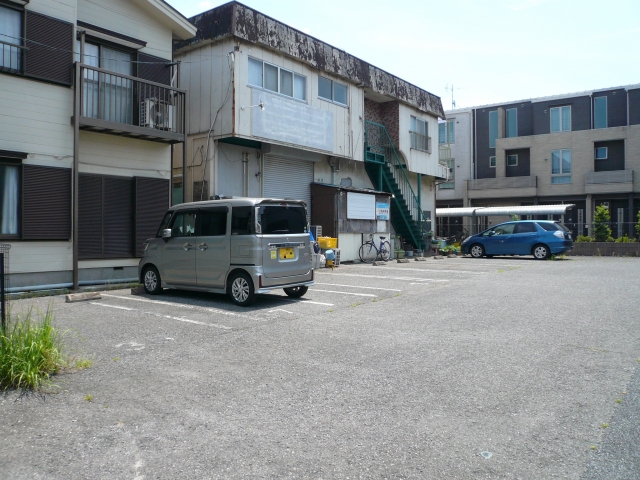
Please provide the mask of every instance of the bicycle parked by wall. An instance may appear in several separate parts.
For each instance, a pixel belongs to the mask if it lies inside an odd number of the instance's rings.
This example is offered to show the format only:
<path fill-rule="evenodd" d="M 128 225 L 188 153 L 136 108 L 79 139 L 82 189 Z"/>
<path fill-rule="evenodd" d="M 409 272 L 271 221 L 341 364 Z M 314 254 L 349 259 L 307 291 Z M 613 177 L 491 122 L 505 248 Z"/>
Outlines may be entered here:
<path fill-rule="evenodd" d="M 383 236 L 380 237 L 380 243 L 377 247 L 373 239 L 374 234 L 370 234 L 368 240 L 359 248 L 359 257 L 362 262 L 367 263 L 372 263 L 379 259 L 387 261 L 391 258 L 391 247 L 389 242 L 385 240 L 387 238 Z"/>

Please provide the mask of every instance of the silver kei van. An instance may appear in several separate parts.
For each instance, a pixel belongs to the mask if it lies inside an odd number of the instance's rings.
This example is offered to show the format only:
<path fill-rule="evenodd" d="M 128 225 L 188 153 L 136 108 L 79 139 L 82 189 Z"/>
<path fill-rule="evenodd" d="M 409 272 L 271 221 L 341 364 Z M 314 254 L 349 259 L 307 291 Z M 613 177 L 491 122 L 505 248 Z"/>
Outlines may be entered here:
<path fill-rule="evenodd" d="M 255 300 L 256 294 L 282 288 L 288 296 L 297 298 L 304 295 L 313 283 L 311 247 L 305 201 L 258 198 L 230 198 L 217 200 L 181 204 L 170 208 L 165 214 L 155 238 L 148 239 L 144 244 L 144 252 L 138 267 L 139 278 L 148 294 L 159 294 L 164 287 L 218 293 L 228 293 L 237 305 L 248 306 Z"/>

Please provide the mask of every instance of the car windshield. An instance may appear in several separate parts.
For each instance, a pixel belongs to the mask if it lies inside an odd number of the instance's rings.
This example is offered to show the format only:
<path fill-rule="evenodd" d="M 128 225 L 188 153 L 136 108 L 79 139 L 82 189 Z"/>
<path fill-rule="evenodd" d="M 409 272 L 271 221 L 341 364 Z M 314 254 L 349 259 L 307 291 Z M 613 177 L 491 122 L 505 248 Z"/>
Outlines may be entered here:
<path fill-rule="evenodd" d="M 307 232 L 307 227 L 306 210 L 303 206 L 283 204 L 285 205 L 277 205 L 261 206 L 259 209 L 259 222 L 263 234 L 298 234 Z"/>

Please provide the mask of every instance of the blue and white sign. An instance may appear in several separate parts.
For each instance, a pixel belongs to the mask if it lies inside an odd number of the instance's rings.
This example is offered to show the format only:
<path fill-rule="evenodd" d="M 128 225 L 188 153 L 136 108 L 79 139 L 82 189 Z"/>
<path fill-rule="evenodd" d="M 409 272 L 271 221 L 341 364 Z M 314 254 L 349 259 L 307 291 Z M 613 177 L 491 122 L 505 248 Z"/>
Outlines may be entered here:
<path fill-rule="evenodd" d="M 376 218 L 379 220 L 389 220 L 390 210 L 390 206 L 388 203 L 380 202 L 376 202 Z"/>

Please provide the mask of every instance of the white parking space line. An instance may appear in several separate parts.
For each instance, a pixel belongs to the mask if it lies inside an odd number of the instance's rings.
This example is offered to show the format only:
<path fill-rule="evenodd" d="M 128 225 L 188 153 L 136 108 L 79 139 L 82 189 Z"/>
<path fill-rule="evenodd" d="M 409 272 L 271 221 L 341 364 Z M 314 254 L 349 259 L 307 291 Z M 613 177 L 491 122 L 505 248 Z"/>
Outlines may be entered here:
<path fill-rule="evenodd" d="M 91 304 L 100 306 L 105 307 L 119 309 L 129 311 L 133 311 L 136 309 L 124 307 L 112 305 L 105 304 L 101 303 L 93 302 L 88 302 Z"/>
<path fill-rule="evenodd" d="M 334 286 L 345 287 L 353 288 L 370 289 L 388 291 L 400 292 L 403 290 L 397 289 L 393 289 L 377 287 L 372 287 L 353 285 L 334 284 L 330 283 L 319 283 L 315 282 L 314 285 Z"/>
<path fill-rule="evenodd" d="M 131 311 L 139 312 L 148 315 L 155 316 L 161 318 L 169 319 L 189 323 L 205 326 L 209 326 L 226 330 L 231 330 L 232 327 L 222 325 L 203 322 L 185 318 L 183 317 L 175 317 L 136 309 L 111 305 L 95 302 L 90 302 L 90 304 L 106 307 L 124 310 Z"/>
<path fill-rule="evenodd" d="M 327 303 L 319 302 L 308 300 L 299 300 L 295 301 L 291 301 L 291 303 L 299 303 L 312 304 L 326 306 L 334 306 L 334 304 L 332 303 Z"/>
<path fill-rule="evenodd" d="M 315 289 L 315 288 L 311 291 L 315 292 L 319 292 L 332 293 L 344 295 L 364 296 L 369 297 L 374 297 L 377 295 L 371 294 L 359 293 L 347 292 L 333 291 L 329 290 Z"/>
<path fill-rule="evenodd" d="M 450 269 L 452 270 L 442 269 L 433 269 L 428 267 L 422 268 L 410 268 L 394 267 L 384 266 L 385 270 L 395 270 L 410 271 L 428 273 L 436 272 L 437 273 L 454 273 L 465 274 L 486 275 L 488 272 L 481 272 L 465 270 L 456 270 Z"/>
<path fill-rule="evenodd" d="M 195 310 L 201 310 L 213 313 L 218 313 L 224 315 L 246 318 L 255 318 L 250 316 L 227 311 L 225 310 L 208 307 L 203 307 L 178 303 L 168 302 L 156 300 L 151 300 L 143 298 L 121 296 L 102 293 L 100 294 L 104 297 L 108 297 L 141 302 L 170 306 L 178 308 L 183 308 Z"/>
<path fill-rule="evenodd" d="M 374 279 L 392 280 L 411 281 L 439 282 L 449 282 L 449 280 L 443 279 L 418 278 L 416 277 L 391 277 L 382 275 L 350 274 L 340 273 L 339 276 L 356 277 Z M 338 275 L 328 273 L 325 275 Z"/>
<path fill-rule="evenodd" d="M 290 313 L 288 314 L 292 314 L 294 313 L 283 309 L 274 309 L 269 311 L 268 312 L 268 313 L 281 312 Z"/>

